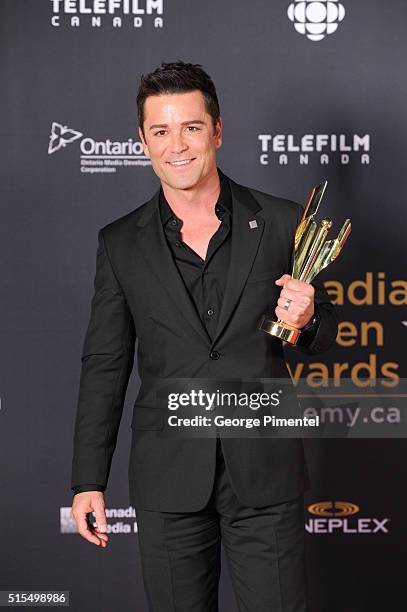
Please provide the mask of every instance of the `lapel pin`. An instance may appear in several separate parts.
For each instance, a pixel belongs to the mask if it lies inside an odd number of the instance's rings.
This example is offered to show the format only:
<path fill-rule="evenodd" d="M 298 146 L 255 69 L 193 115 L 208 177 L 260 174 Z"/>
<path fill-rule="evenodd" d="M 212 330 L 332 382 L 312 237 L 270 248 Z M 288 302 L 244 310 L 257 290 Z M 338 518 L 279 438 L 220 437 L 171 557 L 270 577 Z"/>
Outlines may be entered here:
<path fill-rule="evenodd" d="M 250 229 L 253 229 L 258 227 L 257 221 L 255 220 L 251 220 L 250 222 L 249 220 L 249 225 Z"/>

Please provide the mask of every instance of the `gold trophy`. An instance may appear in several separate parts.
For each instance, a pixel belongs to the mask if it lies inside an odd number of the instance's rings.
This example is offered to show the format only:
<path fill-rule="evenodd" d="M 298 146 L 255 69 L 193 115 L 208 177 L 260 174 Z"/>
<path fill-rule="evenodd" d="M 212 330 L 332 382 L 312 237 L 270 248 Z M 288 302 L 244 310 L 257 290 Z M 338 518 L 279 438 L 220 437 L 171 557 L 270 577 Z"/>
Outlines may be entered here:
<path fill-rule="evenodd" d="M 322 269 L 326 268 L 331 262 L 337 258 L 351 230 L 351 219 L 346 219 L 337 237 L 332 240 L 326 240 L 328 232 L 332 225 L 332 220 L 327 218 L 323 219 L 319 228 L 314 220 L 327 185 L 327 180 L 313 189 L 299 225 L 296 230 L 294 244 L 294 261 L 291 276 L 296 279 L 310 283 Z M 293 345 L 297 343 L 301 330 L 294 325 L 281 319 L 274 321 L 264 314 L 257 328 L 269 334 Z"/>

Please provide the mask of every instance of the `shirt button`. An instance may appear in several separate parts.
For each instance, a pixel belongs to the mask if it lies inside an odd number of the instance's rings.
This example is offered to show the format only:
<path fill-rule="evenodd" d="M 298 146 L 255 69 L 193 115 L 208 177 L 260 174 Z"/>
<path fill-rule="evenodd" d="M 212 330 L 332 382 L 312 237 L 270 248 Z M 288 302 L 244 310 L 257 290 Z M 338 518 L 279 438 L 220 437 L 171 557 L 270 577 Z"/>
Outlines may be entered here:
<path fill-rule="evenodd" d="M 172 218 L 171 222 L 173 226 L 177 225 L 177 220 L 174 218 Z"/>
<path fill-rule="evenodd" d="M 216 350 L 212 350 L 210 354 L 210 358 L 214 360 L 218 360 L 220 357 L 220 353 Z"/>
<path fill-rule="evenodd" d="M 181 245 L 179 241 L 176 241 L 175 244 L 177 247 L 180 247 Z"/>
<path fill-rule="evenodd" d="M 210 307 L 207 311 L 208 316 L 212 316 L 214 314 L 214 310 L 211 308 Z"/>

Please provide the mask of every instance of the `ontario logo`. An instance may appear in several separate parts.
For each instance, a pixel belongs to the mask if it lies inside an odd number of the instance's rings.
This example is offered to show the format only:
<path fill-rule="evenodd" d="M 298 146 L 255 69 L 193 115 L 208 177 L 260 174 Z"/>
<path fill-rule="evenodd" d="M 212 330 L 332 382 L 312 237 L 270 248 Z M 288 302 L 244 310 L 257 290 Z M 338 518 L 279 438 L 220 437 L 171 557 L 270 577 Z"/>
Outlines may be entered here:
<path fill-rule="evenodd" d="M 75 130 L 71 129 L 56 122 L 52 123 L 49 145 L 48 148 L 48 154 L 52 154 L 64 147 L 68 144 L 80 138 L 83 134 Z"/>
<path fill-rule="evenodd" d="M 289 5 L 287 12 L 288 17 L 294 24 L 295 30 L 300 34 L 304 35 L 310 40 L 315 42 L 320 41 L 337 30 L 339 22 L 343 21 L 345 14 L 345 7 L 337 0 L 322 0 L 318 1 L 310 0 L 296 0 Z"/>
<path fill-rule="evenodd" d="M 51 126 L 51 130 L 49 138 L 48 154 L 51 155 L 65 148 L 75 142 L 79 140 L 79 151 L 80 169 L 82 173 L 92 174 L 99 173 L 115 173 L 120 168 L 139 166 L 147 166 L 151 165 L 151 161 L 144 153 L 141 141 L 135 141 L 131 138 L 123 141 L 115 141 L 108 139 L 100 141 L 86 136 L 81 132 L 66 125 L 54 121 Z"/>
<path fill-rule="evenodd" d="M 345 501 L 322 501 L 311 504 L 307 507 L 308 513 L 312 516 L 306 521 L 305 528 L 308 533 L 317 534 L 330 534 L 334 533 L 351 534 L 368 534 L 389 533 L 388 524 L 391 520 L 388 518 L 358 517 L 354 516 L 360 513 L 360 506 L 354 503 Z"/>

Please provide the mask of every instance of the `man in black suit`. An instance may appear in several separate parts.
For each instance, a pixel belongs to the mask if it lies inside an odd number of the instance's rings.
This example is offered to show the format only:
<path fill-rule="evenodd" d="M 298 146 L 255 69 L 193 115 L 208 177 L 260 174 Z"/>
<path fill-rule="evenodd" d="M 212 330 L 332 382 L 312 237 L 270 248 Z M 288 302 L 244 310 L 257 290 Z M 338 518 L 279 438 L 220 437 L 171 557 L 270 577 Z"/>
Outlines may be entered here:
<path fill-rule="evenodd" d="M 298 349 L 313 355 L 327 350 L 336 339 L 337 318 L 329 297 L 318 283 L 309 284 L 290 278 L 294 234 L 303 212 L 301 205 L 239 185 L 217 168 L 216 151 L 222 143 L 222 126 L 215 86 L 199 64 L 167 63 L 142 78 L 137 99 L 140 137 L 162 186 L 149 202 L 100 229 L 94 294 L 89 324 L 84 342 L 78 407 L 75 425 L 72 488 L 75 493 L 72 509 L 80 534 L 92 543 L 106 548 L 108 541 L 104 498 L 129 378 L 133 367 L 136 338 L 140 389 L 134 404 L 129 472 L 130 501 L 136 509 L 143 576 L 150 611 L 214 612 L 218 609 L 217 592 L 220 570 L 220 541 L 224 544 L 239 610 L 254 612 L 298 612 L 306 610 L 304 563 L 303 492 L 309 485 L 301 440 L 221 436 L 187 437 L 162 435 L 167 414 L 156 398 L 161 385 L 175 379 L 242 380 L 288 378 L 282 342 L 257 329 L 259 320 L 265 312 L 287 320 L 303 330 Z M 97 526 L 91 529 L 86 520 L 88 512 L 95 511 Z"/>

